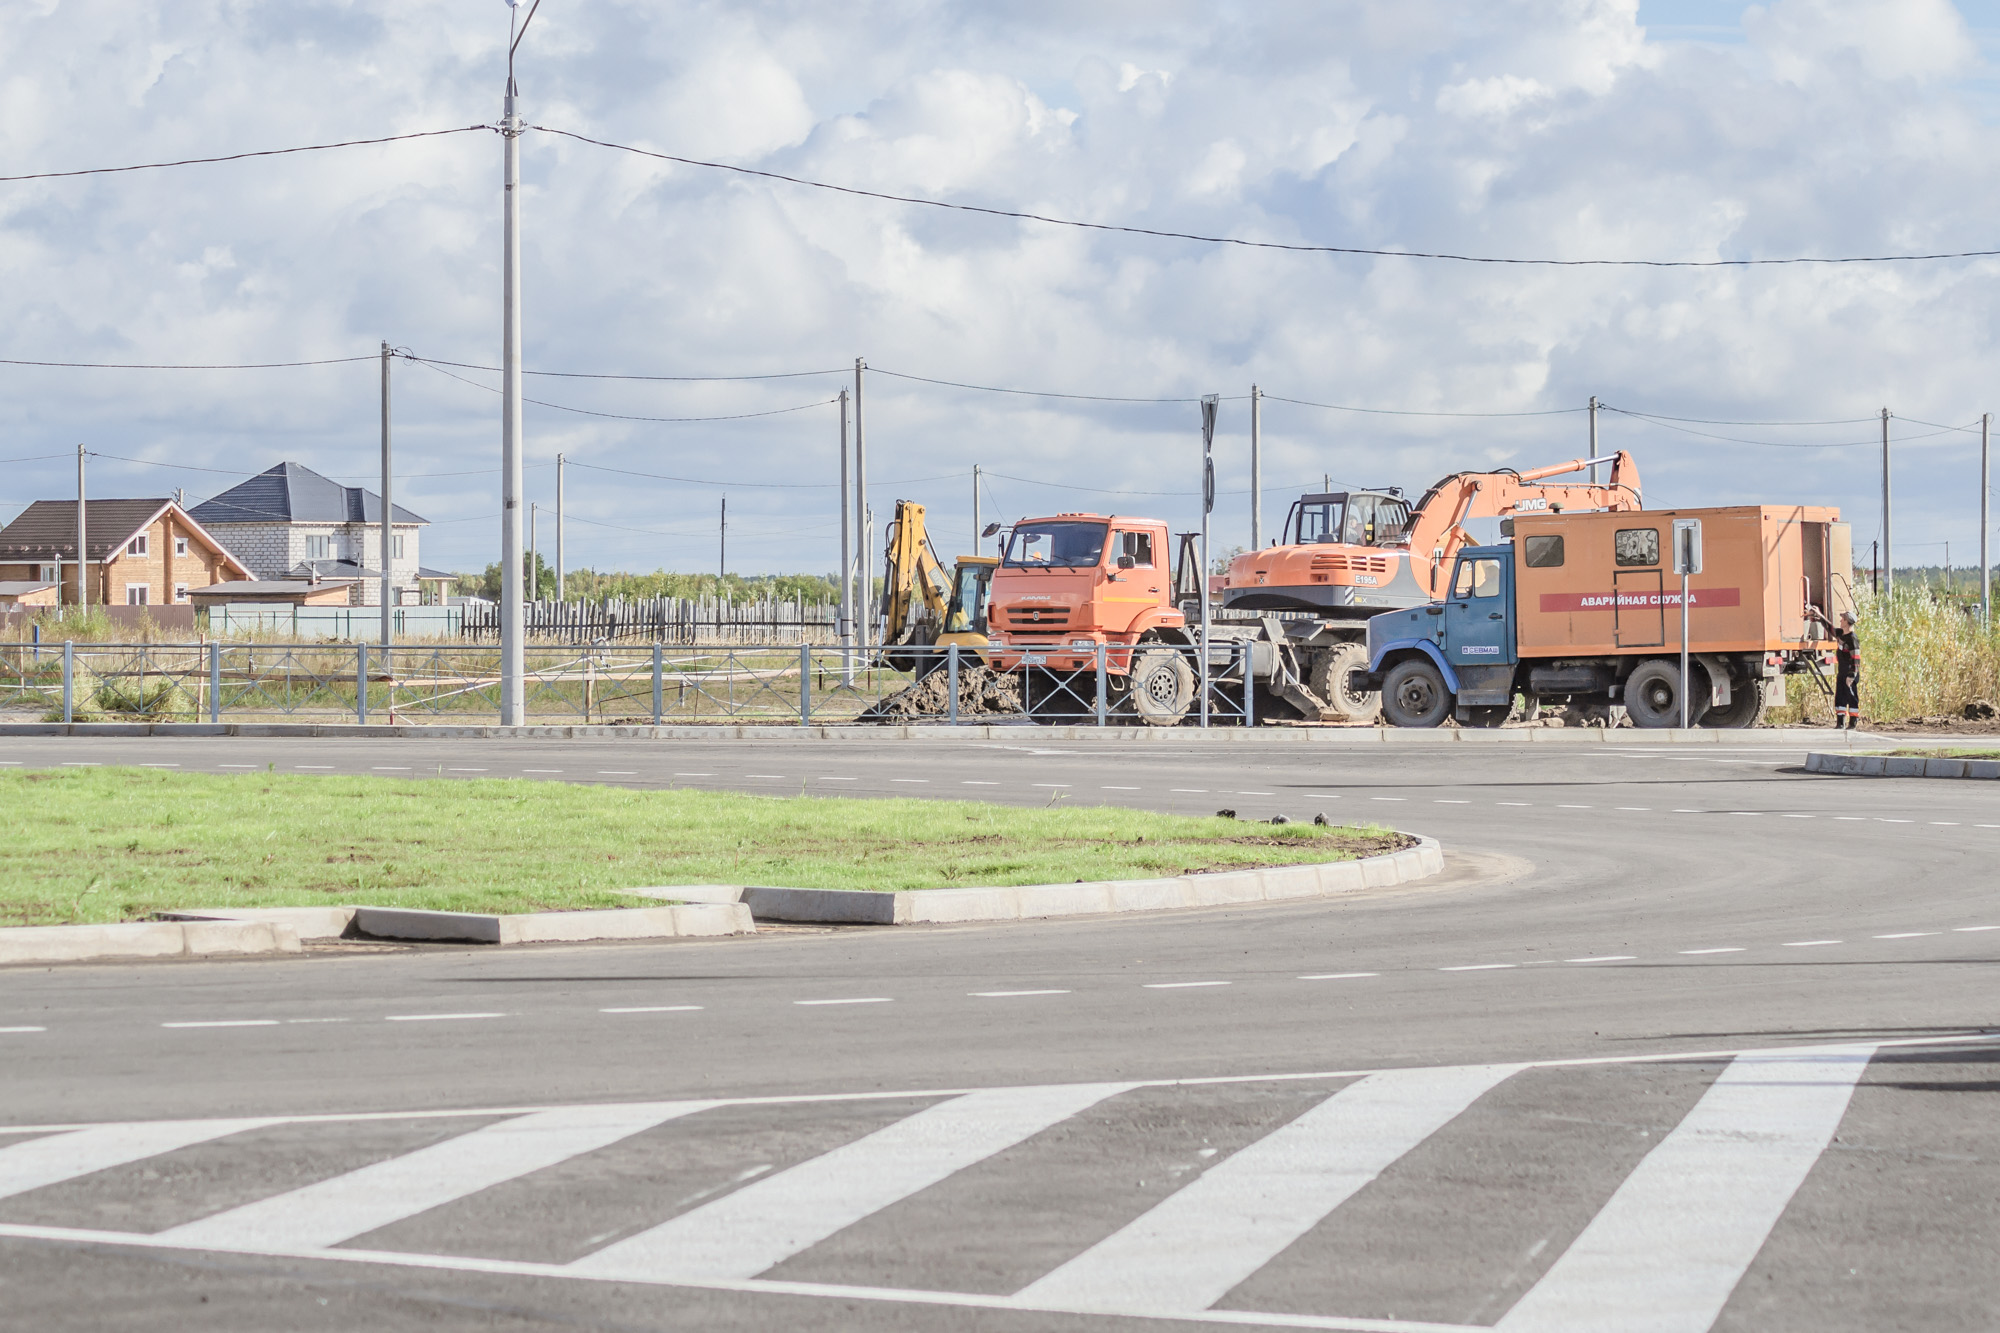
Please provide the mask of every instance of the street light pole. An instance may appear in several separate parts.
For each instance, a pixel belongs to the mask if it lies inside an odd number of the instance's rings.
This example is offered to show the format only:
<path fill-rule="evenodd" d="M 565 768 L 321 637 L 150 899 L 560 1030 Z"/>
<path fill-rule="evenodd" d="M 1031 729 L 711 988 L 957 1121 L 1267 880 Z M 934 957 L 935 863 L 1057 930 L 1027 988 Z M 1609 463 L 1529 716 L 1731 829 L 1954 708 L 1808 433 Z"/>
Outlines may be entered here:
<path fill-rule="evenodd" d="M 1981 415 L 1981 458 L 1979 492 L 1980 496 L 1979 545 L 1981 622 L 1983 626 L 1991 626 L 1991 569 L 1989 551 L 1990 511 L 1990 413 Z"/>
<path fill-rule="evenodd" d="M 1250 399 L 1251 551 L 1262 549 L 1261 432 L 1261 389 L 1253 384 Z"/>
<path fill-rule="evenodd" d="M 565 601 L 565 517 L 564 500 L 565 456 L 559 452 L 556 459 L 556 599 L 559 603 Z"/>
<path fill-rule="evenodd" d="M 510 40 L 501 132 L 504 146 L 503 187 L 503 308 L 501 608 L 500 724 L 515 727 L 524 724 L 524 677 L 525 673 L 521 495 L 523 491 L 519 199 L 519 139 L 525 128 L 518 111 L 518 92 L 514 74 L 514 54 L 541 1 L 536 0 L 517 30 L 511 22 L 515 0 L 510 0 Z"/>
<path fill-rule="evenodd" d="M 380 488 L 381 594 L 381 643 L 386 650 L 393 641 L 393 531 L 391 429 L 391 351 L 385 339 L 380 350 L 381 405 L 381 484 Z"/>
<path fill-rule="evenodd" d="M 1881 411 L 1882 486 L 1881 544 L 1882 554 L 1882 590 L 1885 597 L 1893 598 L 1893 551 L 1891 533 L 1890 410 L 1885 407 Z"/>

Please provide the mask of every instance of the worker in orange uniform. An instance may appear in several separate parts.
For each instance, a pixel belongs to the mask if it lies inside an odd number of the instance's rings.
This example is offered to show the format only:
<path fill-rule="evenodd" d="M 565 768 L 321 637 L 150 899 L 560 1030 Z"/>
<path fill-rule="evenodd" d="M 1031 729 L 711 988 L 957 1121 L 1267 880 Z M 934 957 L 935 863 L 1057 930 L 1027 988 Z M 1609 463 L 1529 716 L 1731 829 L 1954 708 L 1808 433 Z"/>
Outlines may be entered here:
<path fill-rule="evenodd" d="M 1828 627 L 1836 643 L 1836 675 L 1834 693 L 1835 728 L 1858 729 L 1861 718 L 1859 703 L 1859 681 L 1861 657 L 1854 615 L 1848 611 L 1840 612 L 1837 625 L 1829 622 L 1815 610 L 1813 616 Z"/>

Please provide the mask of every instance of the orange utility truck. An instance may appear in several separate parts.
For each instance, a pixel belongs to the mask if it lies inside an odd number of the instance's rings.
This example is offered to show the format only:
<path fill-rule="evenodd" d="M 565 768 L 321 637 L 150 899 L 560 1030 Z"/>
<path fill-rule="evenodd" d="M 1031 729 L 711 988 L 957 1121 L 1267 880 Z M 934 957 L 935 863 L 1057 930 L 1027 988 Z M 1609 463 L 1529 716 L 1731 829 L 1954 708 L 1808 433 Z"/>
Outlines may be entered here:
<path fill-rule="evenodd" d="M 1462 725 L 1499 726 L 1519 695 L 1531 712 L 1544 702 L 1622 705 L 1636 727 L 1674 727 L 1682 715 L 1682 578 L 1674 572 L 1675 521 L 1700 521 L 1702 570 L 1690 577 L 1686 611 L 1688 718 L 1710 727 L 1755 727 L 1769 705 L 1785 701 L 1785 677 L 1825 666 L 1834 647 L 1822 621 L 1853 610 L 1851 534 L 1837 509 L 1801 506 L 1738 506 L 1702 509 L 1515 515 L 1507 526 L 1511 542 L 1460 549 L 1443 599 L 1421 608 L 1378 615 L 1367 623 L 1368 672 L 1359 682 L 1380 690 L 1387 719 L 1398 726 L 1435 727 L 1453 714 Z"/>
<path fill-rule="evenodd" d="M 1422 606 L 1442 594 L 1441 575 L 1461 547 L 1497 539 L 1501 520 L 1510 516 L 1589 510 L 1638 510 L 1641 506 L 1639 471 L 1628 451 L 1597 460 L 1576 459 L 1535 469 L 1453 473 L 1436 482 L 1413 507 L 1398 489 L 1303 494 L 1290 508 L 1277 544 L 1238 555 L 1228 565 L 1220 602 L 1223 612 L 1309 612 L 1312 619 L 1290 617 L 1283 622 L 1285 655 L 1294 659 L 1296 683 L 1277 678 L 1273 691 L 1313 720 L 1372 721 L 1379 705 L 1373 692 L 1354 688 L 1352 675 L 1365 669 L 1364 623 L 1387 608 Z M 1590 468 L 1609 465 L 1606 479 L 1599 483 Z M 1563 482 L 1549 480 L 1587 472 L 1585 479 Z"/>

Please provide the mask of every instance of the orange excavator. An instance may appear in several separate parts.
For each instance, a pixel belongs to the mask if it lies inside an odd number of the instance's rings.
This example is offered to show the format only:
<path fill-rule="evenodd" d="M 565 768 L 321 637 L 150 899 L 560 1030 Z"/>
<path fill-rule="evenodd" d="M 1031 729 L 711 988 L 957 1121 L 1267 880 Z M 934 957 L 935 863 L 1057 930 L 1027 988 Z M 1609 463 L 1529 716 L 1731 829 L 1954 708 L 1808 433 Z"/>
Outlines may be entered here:
<path fill-rule="evenodd" d="M 1572 460 L 1536 469 L 1453 473 L 1435 483 L 1413 507 L 1398 489 L 1303 494 L 1290 508 L 1280 539 L 1270 547 L 1234 557 L 1223 580 L 1222 611 L 1310 613 L 1310 619 L 1265 620 L 1266 635 L 1279 630 L 1298 667 L 1292 679 L 1274 684 L 1274 690 L 1311 718 L 1372 719 L 1380 705 L 1378 695 L 1349 687 L 1348 674 L 1367 670 L 1362 641 L 1366 619 L 1385 610 L 1425 605 L 1443 594 L 1440 579 L 1461 547 L 1498 541 L 1501 520 L 1518 514 L 1641 509 L 1639 469 L 1628 451 L 1609 458 Z M 1547 479 L 1588 472 L 1584 480 L 1555 483 Z M 1609 476 L 1600 483 L 1591 469 L 1608 465 Z"/>

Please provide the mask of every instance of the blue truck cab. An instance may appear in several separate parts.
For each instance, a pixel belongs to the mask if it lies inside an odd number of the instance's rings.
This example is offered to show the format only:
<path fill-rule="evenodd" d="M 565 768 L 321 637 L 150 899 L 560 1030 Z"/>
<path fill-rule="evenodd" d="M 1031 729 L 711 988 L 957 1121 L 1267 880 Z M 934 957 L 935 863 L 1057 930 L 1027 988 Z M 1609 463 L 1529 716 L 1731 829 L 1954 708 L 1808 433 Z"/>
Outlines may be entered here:
<path fill-rule="evenodd" d="M 1366 641 L 1369 664 L 1366 687 L 1380 689 L 1386 719 L 1398 726 L 1435 727 L 1454 714 L 1462 724 L 1498 725 L 1511 707 L 1518 665 L 1512 544 L 1463 548 L 1457 555 L 1445 599 L 1413 610 L 1398 610 L 1373 617 L 1367 622 Z"/>

